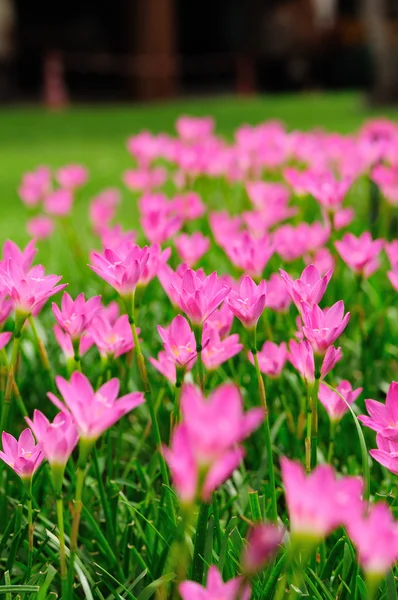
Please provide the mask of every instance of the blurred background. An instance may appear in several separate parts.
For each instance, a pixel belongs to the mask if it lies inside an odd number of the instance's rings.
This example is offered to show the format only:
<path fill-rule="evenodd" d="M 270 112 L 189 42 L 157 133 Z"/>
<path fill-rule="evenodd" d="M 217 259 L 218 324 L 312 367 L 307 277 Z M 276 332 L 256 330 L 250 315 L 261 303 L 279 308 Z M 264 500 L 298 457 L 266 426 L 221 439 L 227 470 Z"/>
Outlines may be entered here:
<path fill-rule="evenodd" d="M 288 91 L 350 88 L 367 90 L 373 103 L 394 103 L 398 98 L 398 0 L 202 0 L 198 2 L 183 0 L 96 0 L 0 0 L 0 102 L 41 101 L 52 107 L 65 105 L 69 102 L 144 101 L 224 93 L 248 94 Z"/>

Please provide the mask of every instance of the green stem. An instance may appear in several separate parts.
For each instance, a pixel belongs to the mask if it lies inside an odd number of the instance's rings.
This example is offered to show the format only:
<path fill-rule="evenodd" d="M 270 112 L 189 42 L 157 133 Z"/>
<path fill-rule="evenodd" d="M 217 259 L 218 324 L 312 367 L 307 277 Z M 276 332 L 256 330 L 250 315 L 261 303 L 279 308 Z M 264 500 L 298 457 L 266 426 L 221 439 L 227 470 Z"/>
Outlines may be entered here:
<path fill-rule="evenodd" d="M 32 566 L 33 551 L 34 539 L 33 516 L 32 495 L 32 481 L 30 478 L 29 489 L 28 487 L 27 498 L 28 522 L 28 554 L 27 577 L 27 583 L 29 582 L 31 574 Z"/>
<path fill-rule="evenodd" d="M 203 584 L 204 562 L 204 555 L 207 532 L 207 528 L 209 512 L 209 504 L 202 502 L 200 506 L 197 523 L 194 546 L 194 551 L 192 569 L 192 580 L 200 584 Z"/>
<path fill-rule="evenodd" d="M 85 469 L 79 466 L 77 467 L 76 474 L 76 486 L 75 495 L 72 512 L 73 514 L 72 527 L 70 539 L 70 562 L 68 586 L 69 599 L 71 600 L 73 595 L 74 567 L 75 558 L 78 547 L 78 538 L 81 513 L 83 504 L 82 503 L 82 497 L 85 475 Z"/>
<path fill-rule="evenodd" d="M 196 342 L 197 362 L 199 381 L 199 383 L 202 393 L 204 393 L 205 382 L 204 371 L 204 366 L 202 356 L 202 337 L 203 325 L 198 326 L 194 327 L 194 331 Z"/>
<path fill-rule="evenodd" d="M 2 409 L 0 430 L 3 432 L 7 430 L 8 426 L 10 407 L 12 397 L 13 387 L 20 346 L 21 334 L 21 329 L 16 329 L 14 333 L 12 351 L 8 373 Z"/>
<path fill-rule="evenodd" d="M 111 546 L 116 555 L 117 553 L 116 544 L 115 533 L 113 525 L 111 512 L 107 496 L 105 490 L 99 467 L 98 454 L 96 449 L 94 446 L 93 451 L 93 462 L 95 474 L 97 480 L 99 493 L 104 513 L 109 536 L 111 539 Z"/>
<path fill-rule="evenodd" d="M 256 330 L 254 330 L 253 346 L 252 351 L 257 378 L 260 403 L 265 412 L 264 423 L 265 440 L 268 462 L 268 473 L 270 485 L 271 501 L 270 521 L 277 522 L 278 516 L 275 479 L 272 445 L 270 430 L 268 409 L 266 397 L 264 381 L 261 373 L 258 359 L 256 337 Z"/>
<path fill-rule="evenodd" d="M 38 348 L 39 356 L 43 367 L 47 374 L 52 387 L 54 387 L 54 377 L 53 373 L 49 359 L 48 354 L 44 345 L 38 334 L 33 315 L 29 315 L 28 319 L 35 339 L 36 344 Z"/>
<path fill-rule="evenodd" d="M 174 401 L 171 426 L 170 437 L 171 438 L 173 432 L 176 425 L 180 422 L 181 418 L 181 412 L 180 401 L 182 384 L 184 376 L 183 371 L 182 374 L 178 368 L 177 370 L 177 377 L 175 386 Z"/>
<path fill-rule="evenodd" d="M 63 506 L 63 501 L 62 494 L 58 494 L 56 500 L 56 507 L 58 527 L 59 533 L 60 555 L 60 570 L 61 580 L 62 594 L 62 598 L 67 597 L 67 568 L 66 564 L 65 541 L 64 523 Z"/>
<path fill-rule="evenodd" d="M 318 399 L 320 379 L 320 374 L 316 372 L 316 376 L 313 388 L 313 392 L 311 402 L 312 419 L 311 426 L 311 466 L 313 470 L 317 465 L 317 455 L 318 433 Z"/>
<path fill-rule="evenodd" d="M 333 460 L 334 455 L 335 437 L 336 425 L 336 421 L 330 420 L 330 426 L 329 443 L 327 461 L 331 465 Z"/>

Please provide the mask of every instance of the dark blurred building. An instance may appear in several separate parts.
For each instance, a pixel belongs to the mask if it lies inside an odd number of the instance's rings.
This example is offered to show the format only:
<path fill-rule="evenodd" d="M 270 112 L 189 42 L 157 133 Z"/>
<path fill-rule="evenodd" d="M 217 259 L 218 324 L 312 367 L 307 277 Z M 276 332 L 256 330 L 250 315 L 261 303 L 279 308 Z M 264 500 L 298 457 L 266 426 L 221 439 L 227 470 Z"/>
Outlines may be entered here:
<path fill-rule="evenodd" d="M 362 19 L 363 6 L 368 0 L 202 0 L 198 2 L 179 0 L 54 0 L 0 0 L 0 95 L 34 100 L 43 97 L 43 89 L 58 90 L 60 99 L 68 92 L 73 100 L 109 100 L 166 98 L 181 94 L 233 91 L 243 92 L 285 90 L 320 87 L 364 87 L 370 85 L 372 74 L 367 32 Z M 389 3 L 389 34 L 397 39 L 398 23 L 398 0 L 376 0 Z"/>

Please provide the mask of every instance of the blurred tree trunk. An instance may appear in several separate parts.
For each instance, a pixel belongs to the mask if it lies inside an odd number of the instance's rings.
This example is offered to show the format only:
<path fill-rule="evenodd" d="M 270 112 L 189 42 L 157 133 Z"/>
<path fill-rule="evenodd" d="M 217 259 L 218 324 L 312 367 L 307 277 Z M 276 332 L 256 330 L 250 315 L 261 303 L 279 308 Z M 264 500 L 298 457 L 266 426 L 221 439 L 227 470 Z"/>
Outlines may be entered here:
<path fill-rule="evenodd" d="M 389 32 L 387 15 L 388 7 L 388 0 L 363 0 L 363 17 L 372 56 L 374 73 L 373 88 L 370 95 L 370 102 L 377 104 L 390 104 L 398 101 L 398 69 L 395 45 Z"/>

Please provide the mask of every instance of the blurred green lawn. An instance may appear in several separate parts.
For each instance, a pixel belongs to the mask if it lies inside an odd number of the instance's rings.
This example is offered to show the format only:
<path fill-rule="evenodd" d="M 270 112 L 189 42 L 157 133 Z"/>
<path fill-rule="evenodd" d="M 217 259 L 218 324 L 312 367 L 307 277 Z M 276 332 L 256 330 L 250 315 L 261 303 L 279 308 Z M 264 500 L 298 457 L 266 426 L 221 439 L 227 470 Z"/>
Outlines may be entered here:
<path fill-rule="evenodd" d="M 218 133 L 230 136 L 235 128 L 243 123 L 257 123 L 264 120 L 278 118 L 284 121 L 288 127 L 306 129 L 317 126 L 336 131 L 351 132 L 372 114 L 367 110 L 360 95 L 352 93 L 315 94 L 266 96 L 249 99 L 224 97 L 178 101 L 166 104 L 108 106 L 78 106 L 61 113 L 50 113 L 39 107 L 4 108 L 0 110 L 0 204 L 2 211 L 0 225 L 0 243 L 8 236 L 20 243 L 26 240 L 25 225 L 26 210 L 20 201 L 16 192 L 22 173 L 44 163 L 56 167 L 72 162 L 84 163 L 90 169 L 90 182 L 83 192 L 82 203 L 106 186 L 119 186 L 122 190 L 121 173 L 132 164 L 125 147 L 126 137 L 143 129 L 172 132 L 175 120 L 179 114 L 212 115 L 216 118 Z M 398 119 L 398 108 L 382 112 L 389 117 Z M 128 198 L 128 193 L 124 191 L 124 198 Z M 84 212 L 78 212 L 78 219 Z"/>

